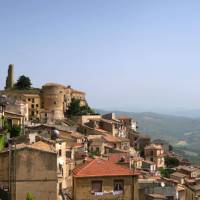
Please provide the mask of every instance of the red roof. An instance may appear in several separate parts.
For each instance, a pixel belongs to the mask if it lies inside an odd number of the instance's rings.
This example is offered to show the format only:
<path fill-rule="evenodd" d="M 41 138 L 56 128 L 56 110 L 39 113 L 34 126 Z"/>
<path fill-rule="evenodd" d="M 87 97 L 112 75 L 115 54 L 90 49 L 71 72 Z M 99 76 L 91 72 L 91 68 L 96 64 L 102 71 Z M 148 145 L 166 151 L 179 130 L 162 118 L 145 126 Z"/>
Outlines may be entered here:
<path fill-rule="evenodd" d="M 74 177 L 91 177 L 114 176 L 130 176 L 135 175 L 132 171 L 127 168 L 123 167 L 108 160 L 104 160 L 100 158 L 96 158 L 96 159 L 79 166 L 73 170 L 73 173 Z"/>
<path fill-rule="evenodd" d="M 114 163 L 116 163 L 120 162 L 121 159 L 122 161 L 122 157 L 124 159 L 124 163 L 128 163 L 129 161 L 128 154 L 126 153 L 114 153 L 109 156 L 109 160 Z"/>

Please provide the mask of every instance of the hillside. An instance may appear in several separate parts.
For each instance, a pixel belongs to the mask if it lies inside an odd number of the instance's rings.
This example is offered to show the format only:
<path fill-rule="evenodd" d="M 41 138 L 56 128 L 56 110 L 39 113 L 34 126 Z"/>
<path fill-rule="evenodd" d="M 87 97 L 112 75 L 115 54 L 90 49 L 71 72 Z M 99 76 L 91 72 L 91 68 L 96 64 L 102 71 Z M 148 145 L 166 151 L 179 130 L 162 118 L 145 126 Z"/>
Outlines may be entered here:
<path fill-rule="evenodd" d="M 118 111 L 112 111 L 119 115 L 126 115 L 131 117 L 135 119 L 138 123 L 138 130 L 149 135 L 154 139 L 159 138 L 164 139 L 168 141 L 175 146 L 177 151 L 185 156 L 189 159 L 193 161 L 198 157 L 200 157 L 200 119 L 198 118 L 181 117 L 172 115 L 168 115 L 153 113 L 147 113 L 149 112 L 141 113 L 128 112 Z M 106 113 L 106 111 L 98 110 L 99 113 Z"/>

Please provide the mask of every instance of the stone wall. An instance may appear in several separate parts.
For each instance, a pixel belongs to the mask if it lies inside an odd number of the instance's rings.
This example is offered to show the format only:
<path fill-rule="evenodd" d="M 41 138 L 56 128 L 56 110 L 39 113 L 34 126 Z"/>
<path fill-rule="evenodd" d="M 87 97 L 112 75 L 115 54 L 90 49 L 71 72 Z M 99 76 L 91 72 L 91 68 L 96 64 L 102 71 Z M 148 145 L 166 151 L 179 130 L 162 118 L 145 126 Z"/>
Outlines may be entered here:
<path fill-rule="evenodd" d="M 117 199 L 124 200 L 138 200 L 137 190 L 133 190 L 135 185 L 137 189 L 136 183 L 134 182 L 134 178 L 129 176 L 130 177 L 108 177 L 80 178 L 74 178 L 74 200 L 119 200 Z M 107 191 L 111 193 L 109 193 L 98 196 L 91 193 L 91 182 L 93 181 L 97 181 L 101 180 L 103 181 L 102 186 L 102 192 Z M 114 191 L 113 190 L 113 184 L 114 180 L 124 180 L 124 190 L 123 194 L 116 195 L 112 195 L 114 194 L 110 191 Z"/>
<path fill-rule="evenodd" d="M 57 178 L 56 169 L 57 169 L 56 162 L 56 153 L 47 152 L 34 149 L 30 148 L 24 148 L 16 151 L 16 155 L 13 150 L 11 162 L 12 161 L 11 167 L 12 177 L 12 192 L 13 200 L 25 199 L 28 192 L 32 193 L 36 200 L 56 200 L 57 196 L 56 186 L 57 182 Z M 9 157 L 8 156 L 8 152 L 2 152 L 0 155 L 0 186 L 8 186 L 8 171 L 9 167 L 8 162 Z M 14 194 L 15 192 L 15 186 L 16 188 L 16 199 Z"/>

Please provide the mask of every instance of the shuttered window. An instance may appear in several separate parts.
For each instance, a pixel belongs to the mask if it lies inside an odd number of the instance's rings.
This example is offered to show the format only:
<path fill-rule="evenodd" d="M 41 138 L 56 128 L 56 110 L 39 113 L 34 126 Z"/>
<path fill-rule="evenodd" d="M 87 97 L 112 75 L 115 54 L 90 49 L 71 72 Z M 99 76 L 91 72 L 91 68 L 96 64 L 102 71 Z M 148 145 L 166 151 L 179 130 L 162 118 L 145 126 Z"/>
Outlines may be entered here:
<path fill-rule="evenodd" d="M 95 192 L 102 192 L 102 181 L 92 181 L 92 191 Z"/>

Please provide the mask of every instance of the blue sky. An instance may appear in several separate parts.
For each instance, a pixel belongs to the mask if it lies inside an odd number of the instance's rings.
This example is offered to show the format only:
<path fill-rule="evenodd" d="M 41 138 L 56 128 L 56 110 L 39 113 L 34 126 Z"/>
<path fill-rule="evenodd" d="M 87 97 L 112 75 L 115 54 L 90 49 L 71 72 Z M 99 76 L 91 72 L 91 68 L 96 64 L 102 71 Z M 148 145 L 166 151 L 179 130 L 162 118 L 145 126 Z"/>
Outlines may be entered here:
<path fill-rule="evenodd" d="M 57 1 L 53 0 L 8 0 L 0 2 L 0 88 L 4 88 L 8 63 L 15 63 L 15 78 L 22 74 L 30 76 L 35 87 L 39 87 L 46 82 L 56 82 L 71 85 L 78 89 L 86 91 L 89 103 L 94 107 L 108 109 L 118 109 L 130 111 L 159 111 L 164 112 L 185 109 L 195 109 L 200 108 L 200 14 L 200 1 L 196 0 L 162 0 L 61 0 Z"/>

